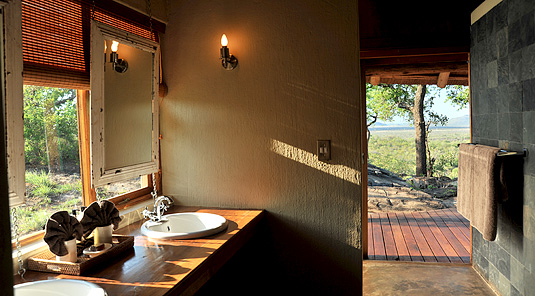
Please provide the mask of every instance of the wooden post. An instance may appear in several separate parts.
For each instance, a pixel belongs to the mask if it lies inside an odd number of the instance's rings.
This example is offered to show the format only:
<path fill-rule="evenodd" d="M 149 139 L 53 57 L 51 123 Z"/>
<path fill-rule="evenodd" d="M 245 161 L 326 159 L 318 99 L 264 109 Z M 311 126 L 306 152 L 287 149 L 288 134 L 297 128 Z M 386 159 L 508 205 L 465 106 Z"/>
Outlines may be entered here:
<path fill-rule="evenodd" d="M 89 108 L 90 96 L 88 90 L 77 90 L 77 104 L 78 126 L 79 143 L 80 163 L 81 174 L 83 195 L 84 205 L 89 205 L 91 202 L 96 201 L 96 193 L 94 188 L 92 188 L 91 173 L 90 137 L 90 121 L 89 114 L 90 110 Z"/>

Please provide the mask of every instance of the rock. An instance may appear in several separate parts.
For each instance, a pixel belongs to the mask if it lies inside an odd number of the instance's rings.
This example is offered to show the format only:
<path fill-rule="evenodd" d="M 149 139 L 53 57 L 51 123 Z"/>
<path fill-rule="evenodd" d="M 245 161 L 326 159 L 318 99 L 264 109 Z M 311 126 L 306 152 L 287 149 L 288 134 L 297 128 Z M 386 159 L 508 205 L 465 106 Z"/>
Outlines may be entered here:
<path fill-rule="evenodd" d="M 391 172 L 369 164 L 368 169 L 368 212 L 414 211 L 427 211 L 446 208 L 455 207 L 457 190 L 457 181 L 446 177 L 412 177 L 408 183 L 395 174 Z"/>

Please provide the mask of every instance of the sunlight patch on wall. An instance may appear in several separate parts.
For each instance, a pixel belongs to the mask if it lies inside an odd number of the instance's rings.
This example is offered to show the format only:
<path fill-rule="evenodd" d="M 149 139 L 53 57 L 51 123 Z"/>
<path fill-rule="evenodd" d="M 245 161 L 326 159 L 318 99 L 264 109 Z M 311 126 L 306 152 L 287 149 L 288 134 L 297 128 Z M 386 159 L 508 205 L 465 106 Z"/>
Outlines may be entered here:
<path fill-rule="evenodd" d="M 316 155 L 307 151 L 277 140 L 271 138 L 271 149 L 274 153 L 320 171 L 352 183 L 357 185 L 361 185 L 361 172 L 349 167 L 343 165 L 326 163 L 318 160 Z"/>

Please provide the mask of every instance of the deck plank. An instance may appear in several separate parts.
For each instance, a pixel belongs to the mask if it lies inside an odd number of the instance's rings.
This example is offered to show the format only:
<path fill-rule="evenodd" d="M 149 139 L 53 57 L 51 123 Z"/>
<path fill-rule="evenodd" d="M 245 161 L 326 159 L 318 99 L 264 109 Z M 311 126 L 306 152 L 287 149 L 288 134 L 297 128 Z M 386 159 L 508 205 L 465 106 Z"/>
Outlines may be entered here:
<path fill-rule="evenodd" d="M 386 260 L 386 252 L 385 248 L 384 243 L 380 221 L 379 214 L 376 213 L 372 219 L 370 220 L 372 220 L 370 224 L 373 225 L 373 232 L 374 248 L 375 246 L 374 252 L 374 256 L 376 260 Z"/>
<path fill-rule="evenodd" d="M 438 228 L 443 237 L 448 241 L 441 244 L 444 250 L 451 252 L 451 249 L 456 253 L 447 253 L 449 258 L 451 262 L 455 262 L 470 263 L 470 255 L 468 251 L 464 247 L 451 230 L 437 213 L 436 211 L 430 211 L 422 215 L 428 214 L 431 219 L 430 222 L 432 221 Z M 451 248 L 445 246 L 443 245 L 447 245 L 451 246 Z"/>
<path fill-rule="evenodd" d="M 466 259 L 463 259 L 463 256 L 468 256 L 468 262 L 470 255 L 470 240 L 465 236 L 460 228 L 450 216 L 441 214 L 442 213 L 437 211 L 430 214 L 435 221 L 442 221 L 450 232 L 454 235 L 456 239 L 461 245 L 464 250 L 457 251 L 459 255 L 460 255 L 464 263 Z"/>
<path fill-rule="evenodd" d="M 411 230 L 408 222 L 406 216 L 402 213 L 393 213 L 397 218 L 400 224 L 400 227 L 403 234 L 408 251 L 412 261 L 416 261 L 423 262 L 424 260 L 421 253 L 417 243 Z"/>
<path fill-rule="evenodd" d="M 369 213 L 368 216 L 368 259 L 375 259 L 375 252 L 373 236 L 373 229 L 374 225 L 373 225 L 372 221 L 374 214 L 375 213 Z"/>
<path fill-rule="evenodd" d="M 385 245 L 386 255 L 387 260 L 398 260 L 399 258 L 396 247 L 393 234 L 391 225 L 387 215 L 387 213 L 379 213 L 379 216 L 383 233 L 384 245 Z"/>
<path fill-rule="evenodd" d="M 410 214 L 412 214 L 416 220 L 418 225 L 422 232 L 432 251 L 438 262 L 450 262 L 447 255 L 443 249 L 440 243 L 437 239 L 427 223 L 425 217 L 422 216 L 420 212 L 414 212 Z"/>
<path fill-rule="evenodd" d="M 410 213 L 405 213 L 405 216 L 408 222 L 410 228 L 414 236 L 424 261 L 425 262 L 438 262 L 429 245 L 414 216 Z"/>
<path fill-rule="evenodd" d="M 447 215 L 452 218 L 453 223 L 459 228 L 468 240 L 472 239 L 471 238 L 470 233 L 470 222 L 456 211 L 455 209 L 447 209 L 443 212 Z"/>
<path fill-rule="evenodd" d="M 395 213 L 387 213 L 387 215 L 391 225 L 395 243 L 397 251 L 399 258 L 400 261 L 411 261 L 411 259 L 402 230 L 400 226 L 400 224 Z"/>
<path fill-rule="evenodd" d="M 368 220 L 369 229 L 368 236 L 368 258 L 379 260 L 393 260 L 427 262 L 439 262 L 470 263 L 470 238 L 469 222 L 452 208 L 427 212 L 402 212 L 380 213 L 369 213 Z"/>

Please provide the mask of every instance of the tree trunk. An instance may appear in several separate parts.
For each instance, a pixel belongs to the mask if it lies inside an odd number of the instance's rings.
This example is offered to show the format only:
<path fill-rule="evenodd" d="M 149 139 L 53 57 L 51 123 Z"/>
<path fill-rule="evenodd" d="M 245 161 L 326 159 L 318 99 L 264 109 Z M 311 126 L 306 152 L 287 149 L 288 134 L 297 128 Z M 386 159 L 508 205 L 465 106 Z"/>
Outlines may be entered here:
<path fill-rule="evenodd" d="M 54 97 L 47 97 L 44 103 L 44 109 L 45 107 L 44 116 L 45 134 L 48 164 L 49 173 L 56 173 L 60 171 L 60 160 L 59 153 L 60 155 L 57 133 L 57 127 L 56 123 Z"/>
<path fill-rule="evenodd" d="M 424 110 L 424 100 L 426 92 L 426 85 L 418 85 L 415 99 L 414 104 L 413 111 L 415 131 L 416 160 L 416 176 L 426 176 L 427 174 L 425 135 L 426 133 L 425 127 Z"/>

